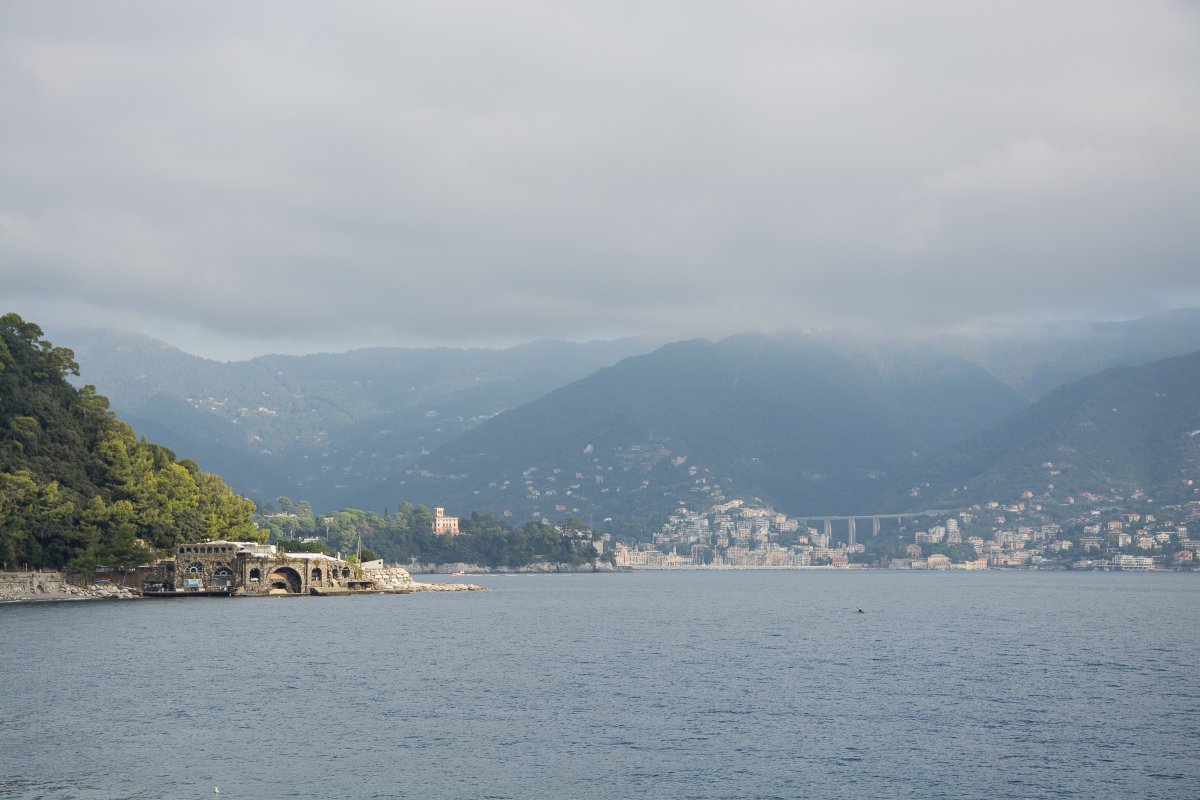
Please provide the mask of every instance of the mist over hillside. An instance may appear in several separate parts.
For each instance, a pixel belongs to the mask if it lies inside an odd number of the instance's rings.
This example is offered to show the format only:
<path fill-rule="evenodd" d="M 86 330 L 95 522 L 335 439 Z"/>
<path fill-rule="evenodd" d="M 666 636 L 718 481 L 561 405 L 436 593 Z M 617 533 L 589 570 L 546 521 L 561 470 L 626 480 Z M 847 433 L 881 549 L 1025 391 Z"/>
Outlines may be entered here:
<path fill-rule="evenodd" d="M 82 366 L 79 382 L 96 384 L 133 428 L 181 453 L 210 465 L 247 496 L 271 502 L 281 494 L 309 499 L 318 508 L 332 509 L 350 502 L 363 486 L 379 480 L 482 421 L 623 358 L 652 348 L 655 343 L 633 339 L 584 343 L 538 342 L 502 350 L 373 348 L 345 353 L 298 356 L 267 355 L 246 361 L 225 363 L 195 357 L 163 342 L 136 334 L 105 330 L 67 331 L 59 338 L 75 352 Z"/>
<path fill-rule="evenodd" d="M 1032 401 L 1067 383 L 1113 367 L 1138 365 L 1163 358 L 1190 353 L 1200 348 L 1200 309 L 1178 309 L 1133 320 L 1117 322 L 1069 321 L 1007 331 L 1004 335 L 939 337 L 936 344 L 981 366 Z"/>
<path fill-rule="evenodd" d="M 266 502 L 283 495 L 310 500 L 319 510 L 354 505 L 378 510 L 407 500 L 520 517 L 576 515 L 652 521 L 683 503 L 697 506 L 719 497 L 754 496 L 797 515 L 866 511 L 905 502 L 898 487 L 941 452 L 989 429 L 1079 375 L 1186 353 L 1200 347 L 1200 311 L 1185 310 L 1125 323 L 1070 323 L 1002 335 L 889 340 L 835 333 L 744 334 L 715 342 L 696 340 L 661 347 L 645 339 L 586 343 L 542 342 L 501 350 L 379 348 L 308 356 L 267 356 L 231 363 L 209 361 L 137 334 L 89 330 L 56 335 L 83 364 L 82 382 L 94 383 L 139 432 L 211 467 L 240 492 Z"/>

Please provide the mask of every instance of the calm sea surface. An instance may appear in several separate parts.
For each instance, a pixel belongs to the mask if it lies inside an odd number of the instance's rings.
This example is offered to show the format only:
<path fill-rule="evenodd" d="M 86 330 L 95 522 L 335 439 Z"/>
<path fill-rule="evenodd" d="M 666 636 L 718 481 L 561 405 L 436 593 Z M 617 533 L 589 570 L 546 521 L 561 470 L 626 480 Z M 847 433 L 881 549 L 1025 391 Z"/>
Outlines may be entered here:
<path fill-rule="evenodd" d="M 969 797 L 1200 798 L 1200 576 L 1171 574 L 759 572 L 481 577 L 492 592 L 390 596 L 62 603 L 0 606 L 0 798 L 213 798 L 308 798 L 640 798 Z"/>

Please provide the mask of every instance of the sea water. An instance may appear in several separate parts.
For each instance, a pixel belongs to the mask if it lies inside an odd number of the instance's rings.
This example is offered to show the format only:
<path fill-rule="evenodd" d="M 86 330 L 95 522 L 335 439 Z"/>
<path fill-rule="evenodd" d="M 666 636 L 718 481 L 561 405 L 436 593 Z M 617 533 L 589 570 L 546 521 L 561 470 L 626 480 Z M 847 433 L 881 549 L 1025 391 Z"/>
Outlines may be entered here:
<path fill-rule="evenodd" d="M 309 598 L 147 600 L 0 606 L 0 798 L 673 798 L 977 797 L 1200 798 L 1200 690 L 1200 576 L 1162 573 L 902 572 L 826 570 L 471 577 L 490 592 Z"/>

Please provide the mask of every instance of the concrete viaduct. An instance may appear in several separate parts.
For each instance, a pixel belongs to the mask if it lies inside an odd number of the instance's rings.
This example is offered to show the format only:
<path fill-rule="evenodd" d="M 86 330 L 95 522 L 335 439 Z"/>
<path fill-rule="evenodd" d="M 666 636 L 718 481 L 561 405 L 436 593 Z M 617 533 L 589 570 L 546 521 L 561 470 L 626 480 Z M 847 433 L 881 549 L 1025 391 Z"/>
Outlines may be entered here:
<path fill-rule="evenodd" d="M 806 525 L 812 522 L 819 521 L 823 522 L 823 532 L 828 536 L 832 536 L 833 521 L 847 521 L 848 545 L 852 547 L 856 544 L 857 530 L 857 522 L 870 520 L 871 526 L 871 535 L 875 536 L 879 535 L 882 520 L 895 520 L 898 529 L 904 520 L 928 516 L 942 516 L 951 512 L 943 510 L 927 510 L 918 512 L 877 514 L 873 515 L 817 515 L 796 517 L 799 521 Z"/>

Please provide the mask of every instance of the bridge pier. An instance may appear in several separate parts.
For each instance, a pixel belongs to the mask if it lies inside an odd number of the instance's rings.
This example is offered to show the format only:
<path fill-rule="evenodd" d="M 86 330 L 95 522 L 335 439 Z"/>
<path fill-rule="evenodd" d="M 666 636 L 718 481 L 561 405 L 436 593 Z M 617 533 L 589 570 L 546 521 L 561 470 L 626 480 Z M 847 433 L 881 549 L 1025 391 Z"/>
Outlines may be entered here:
<path fill-rule="evenodd" d="M 895 520 L 898 534 L 904 530 L 904 520 L 945 514 L 945 511 L 924 511 L 918 512 L 893 514 L 887 513 L 872 515 L 834 515 L 822 517 L 812 517 L 798 518 L 805 524 L 821 519 L 824 535 L 832 541 L 833 534 L 833 521 L 847 520 L 848 545 L 852 546 L 857 544 L 857 523 L 859 519 L 871 521 L 871 536 L 878 536 L 882 527 L 883 520 Z"/>

